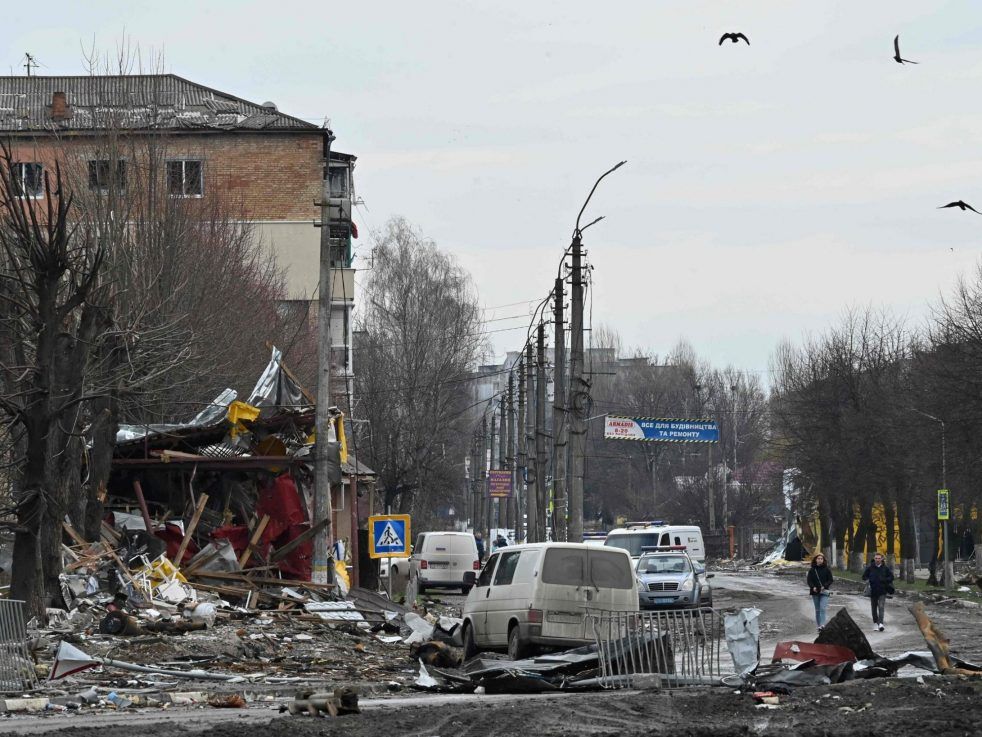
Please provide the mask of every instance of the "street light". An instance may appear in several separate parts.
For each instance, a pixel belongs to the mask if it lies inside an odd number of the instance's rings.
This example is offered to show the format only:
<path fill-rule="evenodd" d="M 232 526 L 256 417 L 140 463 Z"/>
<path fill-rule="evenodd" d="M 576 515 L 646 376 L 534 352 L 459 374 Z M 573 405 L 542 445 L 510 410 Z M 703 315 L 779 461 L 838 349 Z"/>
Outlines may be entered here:
<path fill-rule="evenodd" d="M 953 567 L 953 562 L 951 561 L 949 541 L 949 519 L 944 519 L 943 524 L 944 573 L 945 581 L 945 589 L 949 591 L 953 589 L 953 580 L 954 576 Z M 946 428 L 944 420 L 912 407 L 911 406 L 910 410 L 940 424 L 941 428 L 942 464 L 942 483 L 941 488 L 947 491 L 946 472 Z"/>

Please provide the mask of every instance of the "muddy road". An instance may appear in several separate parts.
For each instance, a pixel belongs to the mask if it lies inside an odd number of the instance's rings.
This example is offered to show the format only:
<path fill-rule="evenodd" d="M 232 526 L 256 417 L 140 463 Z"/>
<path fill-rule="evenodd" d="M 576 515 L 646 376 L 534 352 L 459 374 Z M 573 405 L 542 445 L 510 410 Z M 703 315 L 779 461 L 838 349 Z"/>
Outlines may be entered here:
<path fill-rule="evenodd" d="M 177 737 L 192 734 L 208 737 L 241 737 L 245 734 L 273 737 L 476 737 L 490 734 L 499 737 L 563 736 L 682 737 L 724 737 L 753 734 L 777 737 L 854 737 L 877 735 L 896 737 L 921 737 L 928 733 L 943 735 L 977 735 L 982 714 L 982 681 L 929 677 L 920 683 L 912 679 L 855 681 L 835 686 L 798 689 L 792 696 L 783 696 L 776 708 L 760 709 L 749 694 L 723 689 L 697 689 L 668 692 L 622 692 L 551 696 L 426 698 L 407 703 L 367 704 L 364 713 L 330 720 L 305 717 L 244 718 L 229 714 L 220 719 L 188 713 L 185 718 L 145 725 L 138 720 L 86 728 L 63 725 L 58 734 L 67 737 L 129 737 L 139 733 L 148 737 Z"/>
<path fill-rule="evenodd" d="M 0 719 L 0 734 L 56 734 L 74 737 L 176 737 L 180 735 L 302 737 L 309 735 L 448 737 L 491 734 L 497 737 L 545 735 L 712 735 L 716 737 L 753 734 L 807 737 L 814 735 L 945 735 L 980 734 L 982 721 L 982 681 L 924 675 L 921 679 L 893 678 L 798 689 L 772 709 L 758 708 L 750 695 L 725 688 L 684 689 L 672 692 L 613 692 L 538 696 L 436 695 L 403 691 L 390 697 L 362 698 L 362 714 L 330 719 L 282 716 L 277 712 L 282 691 L 275 701 L 254 701 L 247 709 L 227 710 L 205 708 L 146 709 L 104 714 L 50 714 Z M 777 640 L 813 640 L 816 634 L 811 603 L 801 579 L 802 571 L 771 573 L 717 573 L 713 580 L 717 608 L 756 606 L 763 611 L 761 652 L 767 661 Z M 901 595 L 889 601 L 886 632 L 873 631 L 867 602 L 857 584 L 837 584 L 829 615 L 846 606 L 877 652 L 887 655 L 924 647 L 923 639 L 906 608 L 910 601 Z M 953 604 L 928 604 L 928 613 L 952 640 L 952 651 L 969 661 L 982 662 L 982 609 Z M 462 596 L 441 597 L 448 605 L 460 607 Z"/>

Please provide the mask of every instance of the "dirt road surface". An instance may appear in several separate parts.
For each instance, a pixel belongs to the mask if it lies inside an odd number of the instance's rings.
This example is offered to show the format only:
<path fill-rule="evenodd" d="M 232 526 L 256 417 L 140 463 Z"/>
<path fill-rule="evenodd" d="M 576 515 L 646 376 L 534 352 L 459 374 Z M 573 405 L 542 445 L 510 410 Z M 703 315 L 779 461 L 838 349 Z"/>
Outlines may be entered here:
<path fill-rule="evenodd" d="M 496 737 L 544 735 L 670 735 L 674 737 L 760 734 L 787 737 L 885 735 L 892 737 L 979 734 L 982 721 L 982 681 L 926 676 L 919 680 L 894 678 L 796 690 L 774 709 L 757 708 L 750 695 L 725 688 L 685 689 L 672 692 L 615 692 L 537 696 L 439 695 L 403 693 L 394 698 L 362 699 L 362 713 L 332 720 L 278 715 L 277 705 L 260 702 L 242 710 L 199 709 L 140 710 L 103 714 L 54 714 L 11 717 L 0 721 L 0 734 L 57 734 L 72 737 L 176 737 L 184 735 L 297 737 L 339 735 L 347 737 L 463 737 L 492 734 Z M 718 573 L 713 580 L 717 608 L 756 606 L 763 611 L 761 652 L 767 661 L 777 640 L 813 640 L 816 634 L 812 606 L 802 581 L 801 571 L 778 573 Z M 874 649 L 884 655 L 924 648 L 923 640 L 906 608 L 909 601 L 900 596 L 889 602 L 885 633 L 872 630 L 867 599 L 860 596 L 857 584 L 837 586 L 829 615 L 844 605 L 864 630 Z M 982 661 L 982 610 L 952 605 L 930 605 L 927 611 L 952 639 L 952 650 L 967 660 Z M 463 597 L 444 597 L 450 605 L 461 606 Z"/>

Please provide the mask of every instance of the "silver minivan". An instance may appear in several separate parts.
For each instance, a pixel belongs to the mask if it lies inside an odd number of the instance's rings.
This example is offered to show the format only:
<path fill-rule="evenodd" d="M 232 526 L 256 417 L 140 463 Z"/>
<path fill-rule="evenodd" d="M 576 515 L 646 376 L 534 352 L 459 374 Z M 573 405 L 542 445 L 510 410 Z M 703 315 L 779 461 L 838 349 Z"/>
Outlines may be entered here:
<path fill-rule="evenodd" d="M 540 647 L 575 647 L 592 642 L 594 638 L 586 613 L 588 609 L 611 611 L 638 611 L 638 589 L 631 558 L 627 551 L 573 543 L 534 543 L 503 548 L 490 557 L 463 606 L 463 634 L 465 653 L 468 657 L 481 650 L 506 650 L 511 658 L 519 660 Z"/>

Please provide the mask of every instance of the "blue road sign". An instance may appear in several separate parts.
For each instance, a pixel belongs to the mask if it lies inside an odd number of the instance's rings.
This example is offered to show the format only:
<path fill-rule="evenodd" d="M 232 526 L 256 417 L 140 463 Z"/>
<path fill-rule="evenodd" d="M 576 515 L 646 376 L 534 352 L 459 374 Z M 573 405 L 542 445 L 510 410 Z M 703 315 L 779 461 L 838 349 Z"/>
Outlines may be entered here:
<path fill-rule="evenodd" d="M 371 558 L 394 557 L 410 557 L 411 524 L 409 515 L 379 515 L 369 517 L 369 552 Z"/>

